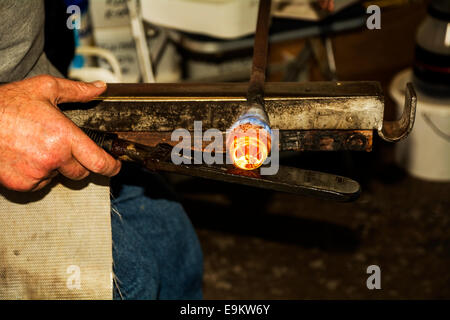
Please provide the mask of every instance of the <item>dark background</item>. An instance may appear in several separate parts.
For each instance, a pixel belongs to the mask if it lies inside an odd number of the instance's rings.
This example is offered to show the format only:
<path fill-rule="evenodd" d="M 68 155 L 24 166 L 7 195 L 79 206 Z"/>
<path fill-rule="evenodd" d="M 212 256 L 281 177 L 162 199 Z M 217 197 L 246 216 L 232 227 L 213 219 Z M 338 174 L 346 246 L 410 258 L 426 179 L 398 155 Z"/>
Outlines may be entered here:
<path fill-rule="evenodd" d="M 326 171 L 346 175 L 360 182 L 363 190 L 360 199 L 352 203 L 340 203 L 225 184 L 210 181 L 171 177 L 183 199 L 183 203 L 196 228 L 203 247 L 205 263 L 204 294 L 207 299 L 431 299 L 450 298 L 450 184 L 426 182 L 410 177 L 393 163 L 394 144 L 385 143 L 376 136 L 373 153 L 338 152 L 326 153 L 297 153 L 282 157 L 281 164 Z M 332 36 L 336 57 L 338 80 L 373 80 L 380 81 L 386 94 L 386 115 L 391 118 L 394 113 L 393 104 L 387 93 L 389 83 L 396 73 L 412 65 L 414 57 L 415 32 L 426 13 L 426 3 L 420 2 L 382 9 L 382 30 L 360 29 Z M 381 268 L 381 290 L 368 290 L 366 268 L 373 263 Z M 271 59 L 276 59 L 278 50 L 298 50 L 303 41 L 294 41 L 271 49 Z M 313 69 L 310 76 L 316 80 L 323 80 L 318 71 Z"/>
<path fill-rule="evenodd" d="M 411 299 L 450 298 L 450 184 L 426 182 L 410 177 L 393 163 L 394 144 L 385 143 L 375 136 L 373 153 L 343 152 L 305 153 L 291 153 L 283 155 L 280 164 L 324 171 L 348 176 L 360 182 L 363 190 L 360 198 L 352 203 L 339 203 L 204 180 L 171 175 L 166 176 L 177 191 L 197 231 L 203 248 L 205 264 L 204 297 L 208 299 Z M 379 80 L 387 94 L 391 78 L 398 72 L 412 65 L 414 54 L 415 33 L 426 12 L 426 3 L 422 1 L 404 1 L 404 5 L 382 8 L 382 30 L 370 30 L 363 28 L 331 36 L 336 56 L 338 80 Z M 62 72 L 68 63 L 65 55 L 57 55 L 58 49 L 73 53 L 73 43 L 61 44 L 53 41 L 61 36 L 47 32 L 46 52 Z M 274 62 L 285 52 L 297 53 L 304 45 L 304 39 L 271 46 L 270 61 Z M 367 277 L 366 268 L 374 264 L 381 268 L 381 290 L 368 290 L 366 286 Z M 310 75 L 311 80 L 325 80 L 312 60 Z M 386 113 L 388 118 L 393 118 L 394 104 L 386 93 Z M 57 15 L 48 14 L 47 30 L 57 30 L 48 26 L 58 20 Z M 282 76 L 271 73 L 268 80 L 277 81 Z"/>

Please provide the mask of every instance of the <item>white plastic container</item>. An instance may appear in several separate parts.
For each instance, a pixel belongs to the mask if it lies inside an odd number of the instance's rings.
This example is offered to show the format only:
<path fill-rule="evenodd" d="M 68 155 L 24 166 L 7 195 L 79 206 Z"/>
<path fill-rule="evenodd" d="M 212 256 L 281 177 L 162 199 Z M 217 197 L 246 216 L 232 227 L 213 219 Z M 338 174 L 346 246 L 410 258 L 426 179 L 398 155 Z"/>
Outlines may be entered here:
<path fill-rule="evenodd" d="M 108 28 L 94 28 L 94 35 L 96 46 L 106 49 L 113 53 L 119 62 L 121 67 L 122 77 L 123 82 L 131 83 L 135 83 L 139 81 L 140 75 L 135 44 L 131 32 L 131 26 L 122 26 L 124 27 Z M 99 66 L 103 68 L 109 68 L 109 64 L 105 61 L 100 60 Z"/>
<path fill-rule="evenodd" d="M 413 130 L 407 138 L 397 143 L 395 156 L 397 163 L 413 176 L 425 180 L 446 182 L 450 181 L 450 99 L 437 99 L 425 95 L 416 88 L 417 98 L 417 109 L 415 122 Z M 404 101 L 404 90 L 406 83 L 411 81 L 412 75 L 412 71 L 409 69 L 401 72 L 395 76 L 390 86 L 390 93 L 397 105 L 398 114 L 403 109 Z"/>
<path fill-rule="evenodd" d="M 142 15 L 144 19 L 152 23 L 163 26 L 189 32 L 202 34 L 225 39 L 241 37 L 254 33 L 256 25 L 259 0 L 152 0 L 150 1 L 141 1 Z"/>

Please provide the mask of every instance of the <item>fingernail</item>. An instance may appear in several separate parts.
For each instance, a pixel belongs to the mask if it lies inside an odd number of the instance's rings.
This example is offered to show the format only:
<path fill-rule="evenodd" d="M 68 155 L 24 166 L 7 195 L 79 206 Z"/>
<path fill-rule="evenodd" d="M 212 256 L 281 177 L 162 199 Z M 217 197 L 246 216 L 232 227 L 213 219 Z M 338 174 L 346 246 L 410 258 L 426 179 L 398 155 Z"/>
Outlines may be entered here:
<path fill-rule="evenodd" d="M 98 88 L 102 88 L 106 87 L 106 83 L 102 81 L 96 81 L 91 83 L 93 84 L 93 85 Z"/>

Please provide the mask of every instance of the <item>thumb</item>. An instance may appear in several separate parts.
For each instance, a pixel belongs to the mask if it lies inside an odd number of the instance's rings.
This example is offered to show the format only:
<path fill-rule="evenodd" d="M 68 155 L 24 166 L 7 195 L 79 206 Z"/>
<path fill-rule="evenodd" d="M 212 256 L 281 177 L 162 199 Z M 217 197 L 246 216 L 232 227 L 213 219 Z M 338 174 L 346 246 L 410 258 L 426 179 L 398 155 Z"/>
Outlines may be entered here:
<path fill-rule="evenodd" d="M 104 92 L 107 86 L 105 82 L 101 81 L 97 81 L 90 83 L 77 81 L 73 81 L 65 79 L 60 78 L 56 78 L 56 89 L 54 93 L 55 99 L 56 104 L 60 103 L 73 102 L 87 102 L 91 100 L 99 95 Z"/>

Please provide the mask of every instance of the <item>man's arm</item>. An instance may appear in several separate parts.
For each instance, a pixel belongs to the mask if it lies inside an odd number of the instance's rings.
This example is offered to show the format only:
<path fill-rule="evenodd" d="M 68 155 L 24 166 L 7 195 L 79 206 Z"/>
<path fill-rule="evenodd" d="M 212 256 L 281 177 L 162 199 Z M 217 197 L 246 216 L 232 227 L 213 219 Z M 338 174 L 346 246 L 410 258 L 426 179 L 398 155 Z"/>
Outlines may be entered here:
<path fill-rule="evenodd" d="M 47 185 L 58 172 L 71 179 L 79 180 L 85 178 L 90 171 L 112 177 L 120 171 L 121 164 L 93 142 L 70 120 L 58 109 L 57 104 L 67 102 L 86 102 L 105 91 L 106 85 L 102 82 L 97 82 L 92 84 L 77 82 L 45 75 L 0 86 L 0 184 L 10 189 L 20 191 L 32 191 L 40 189 Z"/>

